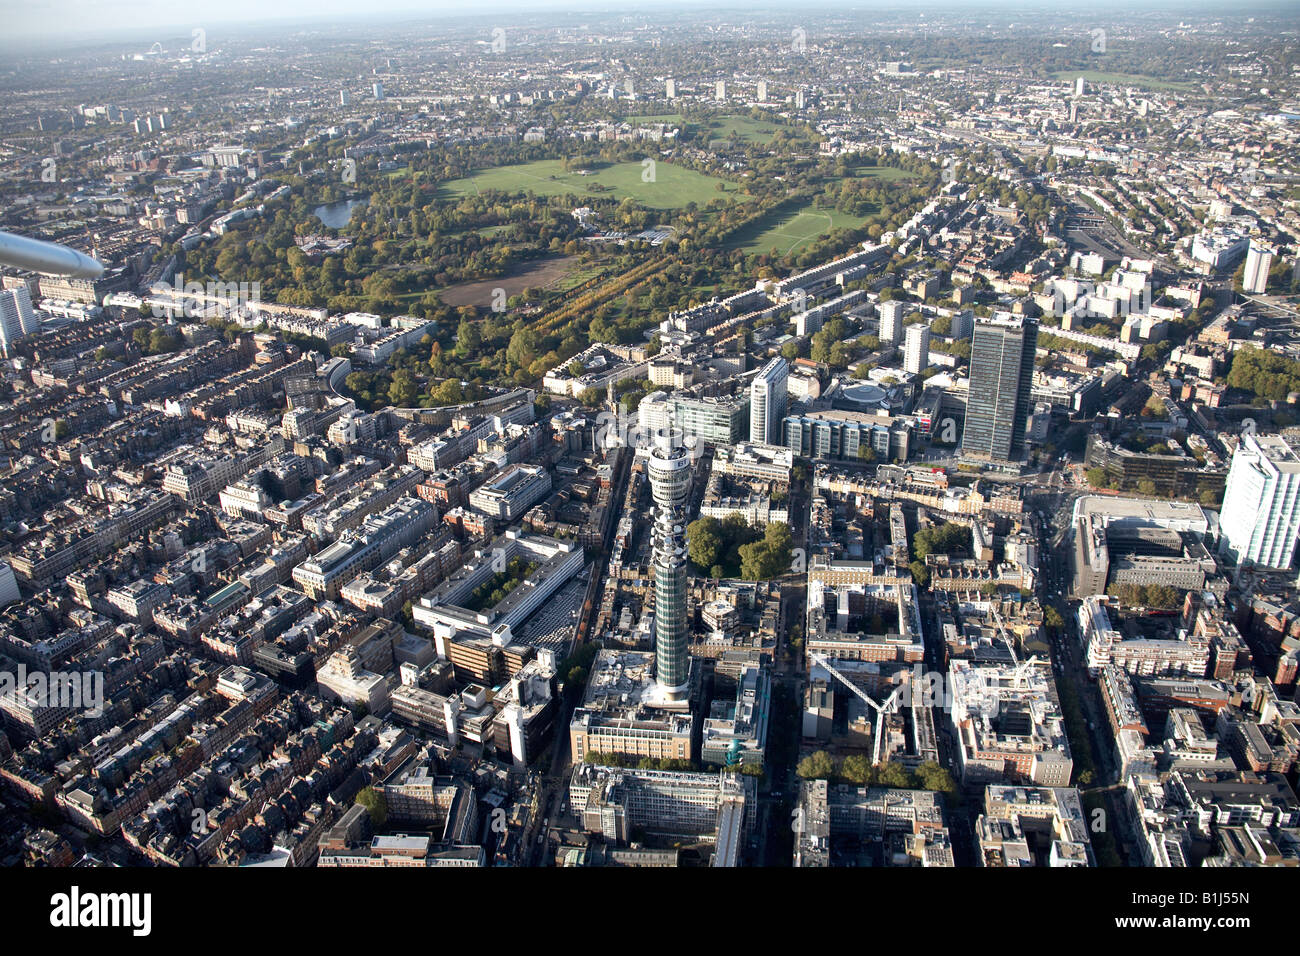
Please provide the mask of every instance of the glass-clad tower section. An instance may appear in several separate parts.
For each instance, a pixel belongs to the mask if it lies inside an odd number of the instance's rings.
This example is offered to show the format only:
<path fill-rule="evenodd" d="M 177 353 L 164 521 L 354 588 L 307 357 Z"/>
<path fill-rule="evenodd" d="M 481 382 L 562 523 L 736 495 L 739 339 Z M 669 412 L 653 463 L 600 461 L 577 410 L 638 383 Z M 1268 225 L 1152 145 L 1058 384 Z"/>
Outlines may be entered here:
<path fill-rule="evenodd" d="M 997 317 L 976 320 L 973 334 L 966 418 L 962 446 L 963 453 L 1003 461 L 1012 461 L 1024 451 L 1025 430 L 1030 406 L 1038 324 L 1032 319 L 1005 314 Z"/>
<path fill-rule="evenodd" d="M 655 584 L 655 657 L 656 681 L 667 700 L 680 700 L 686 698 L 689 682 L 689 664 L 688 643 L 690 631 L 687 603 L 687 544 L 686 540 L 687 504 L 692 468 L 690 453 L 681 440 L 680 433 L 675 432 L 656 441 L 650 455 L 648 469 L 655 511 L 652 535 Z"/>

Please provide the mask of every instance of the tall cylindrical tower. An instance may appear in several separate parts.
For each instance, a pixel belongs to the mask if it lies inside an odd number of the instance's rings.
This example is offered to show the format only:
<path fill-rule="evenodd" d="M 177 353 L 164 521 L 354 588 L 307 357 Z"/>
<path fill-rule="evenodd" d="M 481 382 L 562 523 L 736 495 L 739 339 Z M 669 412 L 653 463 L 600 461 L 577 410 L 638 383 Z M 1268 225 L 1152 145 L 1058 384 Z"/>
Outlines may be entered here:
<path fill-rule="evenodd" d="M 679 431 L 656 439 L 650 455 L 648 469 L 655 509 L 652 537 L 655 578 L 655 629 L 656 679 L 661 691 L 668 700 L 685 699 L 689 682 L 689 663 L 688 644 L 690 628 L 687 605 L 687 571 L 686 514 L 692 462 Z"/>

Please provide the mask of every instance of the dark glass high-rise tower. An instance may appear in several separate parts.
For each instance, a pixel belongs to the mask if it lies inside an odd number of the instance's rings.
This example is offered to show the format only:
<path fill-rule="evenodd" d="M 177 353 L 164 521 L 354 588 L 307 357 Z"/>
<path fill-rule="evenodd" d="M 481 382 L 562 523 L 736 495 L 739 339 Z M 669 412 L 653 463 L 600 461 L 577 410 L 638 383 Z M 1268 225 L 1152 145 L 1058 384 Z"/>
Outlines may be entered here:
<path fill-rule="evenodd" d="M 1004 314 L 997 317 L 976 319 L 973 335 L 967 408 L 962 446 L 963 453 L 1003 461 L 1013 460 L 1023 454 L 1026 424 L 1030 408 L 1038 323 L 1035 319 Z"/>
<path fill-rule="evenodd" d="M 650 454 L 648 469 L 655 512 L 652 534 L 655 583 L 655 679 L 666 701 L 679 700 L 686 698 L 689 685 L 689 660 L 688 645 L 690 630 L 687 602 L 687 571 L 686 512 L 692 465 L 689 451 L 684 445 L 678 431 L 657 440 Z"/>

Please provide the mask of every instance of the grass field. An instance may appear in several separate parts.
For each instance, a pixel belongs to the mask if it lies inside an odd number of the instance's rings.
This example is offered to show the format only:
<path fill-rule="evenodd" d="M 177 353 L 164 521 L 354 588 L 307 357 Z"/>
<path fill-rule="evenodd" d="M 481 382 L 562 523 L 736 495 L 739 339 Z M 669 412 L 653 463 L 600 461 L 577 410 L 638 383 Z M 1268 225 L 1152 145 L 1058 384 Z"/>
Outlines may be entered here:
<path fill-rule="evenodd" d="M 1072 82 L 1081 75 L 1088 83 L 1099 83 L 1138 87 L 1156 90 L 1165 90 L 1188 91 L 1196 88 L 1196 83 L 1184 81 L 1169 81 L 1142 75 L 1092 71 L 1070 72 L 1066 70 L 1053 73 L 1054 79 Z"/>
<path fill-rule="evenodd" d="M 489 226 L 451 231 L 443 234 L 444 238 L 451 239 L 458 238 L 472 234 L 476 234 L 484 238 L 491 238 L 509 229 L 512 224 L 499 224 Z"/>
<path fill-rule="evenodd" d="M 730 240 L 729 247 L 738 248 L 752 254 L 768 254 L 775 248 L 779 255 L 787 255 L 839 228 L 857 229 L 867 221 L 866 217 L 843 213 L 833 209 L 819 209 L 809 203 L 797 208 L 779 208 L 769 213 L 756 223 L 741 230 Z M 856 178 L 879 178 L 888 182 L 916 178 L 910 172 L 892 167 L 860 167 L 855 170 Z"/>
<path fill-rule="evenodd" d="M 728 247 L 741 249 L 750 254 L 768 254 L 775 248 L 778 255 L 787 255 L 839 228 L 859 229 L 866 221 L 866 217 L 850 215 L 831 209 L 819 209 L 810 204 L 799 207 L 775 210 L 755 223 L 739 231 L 731 240 Z"/>
<path fill-rule="evenodd" d="M 711 139 L 726 139 L 734 130 L 744 142 L 769 142 L 780 124 L 757 120 L 749 116 L 732 115 L 703 118 L 692 118 L 691 122 L 707 130 Z M 623 121 L 631 125 L 651 125 L 656 124 L 681 125 L 687 120 L 680 114 L 654 114 L 623 117 Z"/>
<path fill-rule="evenodd" d="M 914 174 L 906 170 L 888 166 L 863 166 L 855 168 L 854 172 L 855 178 L 878 178 L 888 182 L 894 182 L 907 179 L 915 179 Z"/>
<path fill-rule="evenodd" d="M 761 121 L 745 116 L 729 116 L 713 119 L 707 123 L 710 139 L 728 139 L 734 130 L 741 141 L 748 143 L 769 143 L 778 128 L 776 124 Z"/>
<path fill-rule="evenodd" d="M 496 189 L 511 193 L 531 192 L 548 196 L 573 194 L 581 198 L 622 200 L 631 197 L 647 208 L 668 210 L 681 208 L 693 201 L 701 206 L 722 195 L 732 199 L 740 198 L 736 185 L 661 161 L 655 164 L 653 182 L 644 182 L 642 163 L 625 163 L 606 166 L 586 175 L 565 170 L 560 160 L 544 160 L 526 164 L 495 167 L 442 185 L 439 191 L 448 198 L 458 198 L 489 189 Z"/>
<path fill-rule="evenodd" d="M 552 287 L 559 291 L 566 291 L 579 285 L 591 278 L 601 275 L 607 271 L 606 267 L 598 265 L 594 265 L 573 270 L 554 283 Z"/>

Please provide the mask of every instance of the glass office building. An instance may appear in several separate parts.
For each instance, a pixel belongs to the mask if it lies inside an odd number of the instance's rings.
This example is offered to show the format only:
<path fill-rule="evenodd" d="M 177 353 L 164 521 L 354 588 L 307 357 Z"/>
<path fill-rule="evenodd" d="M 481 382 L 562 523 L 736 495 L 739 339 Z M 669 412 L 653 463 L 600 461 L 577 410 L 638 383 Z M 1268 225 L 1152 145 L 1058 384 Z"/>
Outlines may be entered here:
<path fill-rule="evenodd" d="M 1004 314 L 996 317 L 976 320 L 973 336 L 967 408 L 962 446 L 962 453 L 1001 461 L 1011 461 L 1023 454 L 1026 424 L 1031 406 L 1032 382 L 1038 325 L 1034 319 Z"/>

